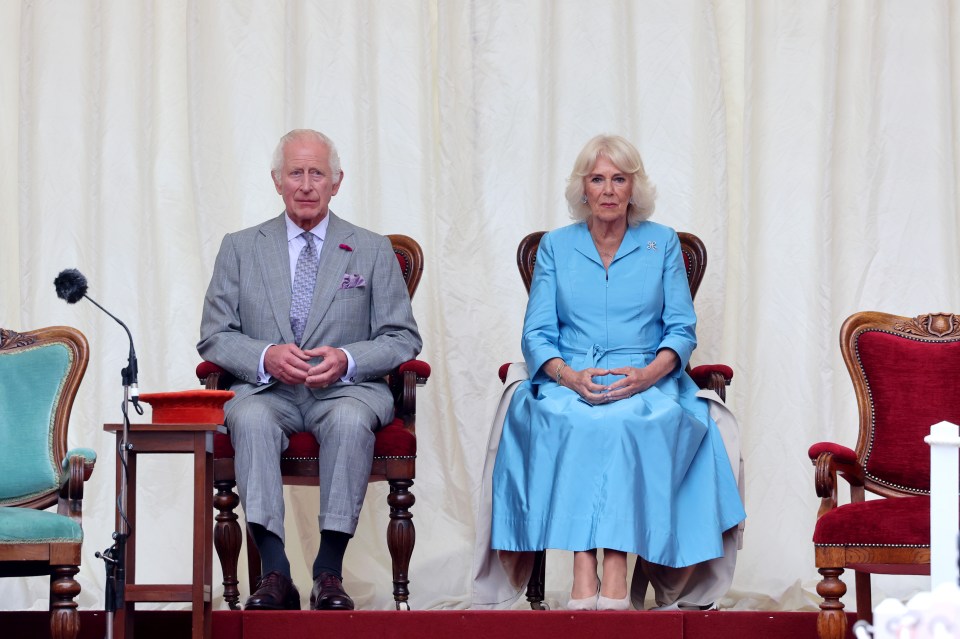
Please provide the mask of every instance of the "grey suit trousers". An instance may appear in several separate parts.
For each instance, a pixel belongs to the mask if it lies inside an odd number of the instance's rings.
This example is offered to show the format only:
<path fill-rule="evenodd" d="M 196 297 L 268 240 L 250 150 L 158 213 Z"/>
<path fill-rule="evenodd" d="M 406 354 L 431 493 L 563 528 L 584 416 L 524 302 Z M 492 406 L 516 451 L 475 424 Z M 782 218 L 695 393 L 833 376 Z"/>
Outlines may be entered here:
<path fill-rule="evenodd" d="M 225 407 L 225 420 L 235 452 L 235 473 L 246 520 L 263 526 L 284 540 L 284 502 L 279 462 L 281 454 L 289 444 L 289 436 L 298 432 L 311 432 L 319 444 L 320 528 L 354 534 L 367 487 L 373 456 L 374 430 L 379 427 L 379 420 L 374 411 L 364 403 L 351 397 L 341 397 L 319 400 L 304 386 L 291 386 L 276 382 L 271 388 L 229 401 Z"/>

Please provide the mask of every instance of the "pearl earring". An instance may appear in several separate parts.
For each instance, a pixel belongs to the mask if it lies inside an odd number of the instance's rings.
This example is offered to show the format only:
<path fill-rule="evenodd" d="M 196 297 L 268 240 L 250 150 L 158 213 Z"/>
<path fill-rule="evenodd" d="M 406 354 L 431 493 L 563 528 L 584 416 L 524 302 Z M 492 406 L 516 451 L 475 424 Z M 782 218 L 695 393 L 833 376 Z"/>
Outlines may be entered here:
<path fill-rule="evenodd" d="M 585 193 L 581 198 L 581 203 L 583 204 L 587 204 L 587 197 Z"/>

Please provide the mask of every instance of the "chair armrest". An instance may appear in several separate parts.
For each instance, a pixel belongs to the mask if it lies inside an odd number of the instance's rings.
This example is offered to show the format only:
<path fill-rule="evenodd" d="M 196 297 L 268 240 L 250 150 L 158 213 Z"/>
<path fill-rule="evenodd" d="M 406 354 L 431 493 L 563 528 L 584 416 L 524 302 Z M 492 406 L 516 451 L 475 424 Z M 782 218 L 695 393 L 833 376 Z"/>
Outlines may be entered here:
<path fill-rule="evenodd" d="M 856 452 L 845 446 L 830 442 L 819 442 L 811 446 L 808 450 L 808 455 L 811 461 L 815 462 L 822 452 L 832 452 L 837 464 L 847 464 L 858 465 Z"/>
<path fill-rule="evenodd" d="M 74 449 L 68 452 L 63 464 L 64 468 L 58 502 L 58 514 L 69 517 L 79 525 L 82 525 L 82 503 L 85 481 L 91 476 L 96 460 L 96 453 L 89 449 Z"/>
<path fill-rule="evenodd" d="M 61 487 L 69 478 L 69 462 L 72 457 L 80 457 L 84 468 L 84 481 L 88 480 L 92 472 L 97 459 L 97 454 L 95 450 L 88 448 L 75 448 L 68 451 L 62 463 L 61 470 L 62 474 L 61 479 Z"/>
<path fill-rule="evenodd" d="M 208 361 L 203 361 L 196 367 L 196 375 L 203 386 L 208 390 L 228 390 L 234 379 L 233 375 L 218 365 Z"/>
<path fill-rule="evenodd" d="M 425 385 L 431 374 L 431 366 L 425 361 L 415 359 L 402 363 L 397 370 L 400 374 L 404 374 L 411 371 L 415 375 L 417 385 Z"/>
<path fill-rule="evenodd" d="M 403 363 L 396 369 L 387 375 L 388 384 L 394 397 L 396 416 L 403 420 L 405 428 L 415 434 L 416 398 L 417 387 L 425 385 L 431 373 L 431 368 L 428 362 L 414 359 Z"/>
<path fill-rule="evenodd" d="M 815 466 L 815 485 L 816 493 L 821 499 L 821 504 L 817 514 L 818 519 L 826 513 L 838 506 L 837 487 L 837 478 L 838 474 L 850 484 L 851 502 L 863 502 L 865 497 L 864 491 L 865 471 L 858 461 L 855 452 L 849 448 L 827 442 L 812 445 L 808 453 Z"/>
<path fill-rule="evenodd" d="M 699 388 L 706 390 L 712 390 L 718 394 L 721 399 L 725 401 L 726 386 L 730 385 L 734 373 L 732 368 L 726 365 L 720 364 L 712 364 L 708 365 L 701 365 L 689 370 L 689 374 Z"/>

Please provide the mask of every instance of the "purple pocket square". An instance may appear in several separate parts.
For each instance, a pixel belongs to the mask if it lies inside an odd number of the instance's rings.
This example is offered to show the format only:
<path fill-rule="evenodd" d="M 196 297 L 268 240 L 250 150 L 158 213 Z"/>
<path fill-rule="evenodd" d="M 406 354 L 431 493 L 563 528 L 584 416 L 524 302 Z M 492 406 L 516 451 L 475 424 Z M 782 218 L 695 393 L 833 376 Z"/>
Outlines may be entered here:
<path fill-rule="evenodd" d="M 346 273 L 344 275 L 340 285 L 340 290 L 362 287 L 365 285 L 365 280 L 362 275 Z"/>

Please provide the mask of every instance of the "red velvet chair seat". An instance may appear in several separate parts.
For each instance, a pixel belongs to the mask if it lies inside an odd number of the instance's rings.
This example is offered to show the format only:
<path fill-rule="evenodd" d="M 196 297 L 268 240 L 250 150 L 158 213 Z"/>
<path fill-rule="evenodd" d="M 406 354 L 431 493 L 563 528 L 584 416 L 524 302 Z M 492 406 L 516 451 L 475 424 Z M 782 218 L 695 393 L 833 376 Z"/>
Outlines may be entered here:
<path fill-rule="evenodd" d="M 814 545 L 840 545 L 910 547 L 930 547 L 930 497 L 925 495 L 899 498 L 874 499 L 858 503 L 850 503 L 829 511 L 817 520 L 813 537 Z"/>
<path fill-rule="evenodd" d="M 374 448 L 374 458 L 416 457 L 417 448 L 416 436 L 406 428 L 402 419 L 397 417 L 391 423 L 377 431 Z M 319 445 L 310 433 L 299 433 L 291 436 L 289 447 L 281 456 L 287 459 L 317 459 L 319 454 Z M 217 434 L 214 438 L 214 459 L 232 459 L 235 455 L 229 436 L 224 434 Z M 412 360 L 402 364 L 399 368 L 399 373 L 411 372 L 421 379 L 427 380 L 432 372 L 428 362 L 420 360 Z M 221 374 L 223 369 L 209 362 L 203 362 L 197 366 L 197 377 L 203 380 L 212 373 Z"/>
<path fill-rule="evenodd" d="M 399 457 L 416 457 L 416 438 L 405 428 L 401 419 L 397 418 L 385 427 L 377 431 L 374 448 L 374 458 Z M 319 447 L 316 441 L 310 433 L 296 433 L 290 439 L 289 447 L 282 454 L 282 458 L 301 459 L 317 459 L 319 452 Z M 228 435 L 224 434 L 216 434 L 214 438 L 214 459 L 234 458 L 235 453 Z"/>

